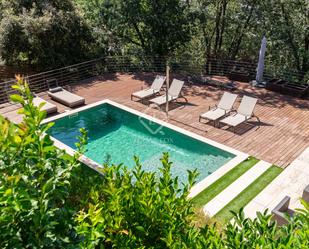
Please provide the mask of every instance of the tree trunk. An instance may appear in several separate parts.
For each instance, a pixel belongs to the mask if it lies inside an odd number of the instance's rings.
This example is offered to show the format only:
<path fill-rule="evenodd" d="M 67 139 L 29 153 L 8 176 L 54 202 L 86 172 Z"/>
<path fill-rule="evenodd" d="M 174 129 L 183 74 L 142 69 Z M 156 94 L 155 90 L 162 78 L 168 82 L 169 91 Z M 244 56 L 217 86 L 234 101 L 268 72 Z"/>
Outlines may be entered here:
<path fill-rule="evenodd" d="M 238 29 L 237 30 L 239 35 L 236 35 L 235 40 L 234 38 L 230 46 L 228 54 L 231 59 L 235 59 L 239 51 L 242 40 L 245 33 L 245 31 L 249 31 L 247 29 L 250 23 L 254 8 L 255 5 L 254 5 L 250 7 L 250 12 L 242 28 L 242 24 L 240 24 Z"/>
<path fill-rule="evenodd" d="M 301 63 L 300 62 L 300 58 L 298 52 L 297 46 L 294 43 L 294 39 L 293 35 L 290 30 L 293 27 L 291 27 L 289 18 L 288 14 L 285 9 L 284 4 L 285 3 L 281 3 L 281 9 L 283 16 L 285 22 L 287 35 L 288 37 L 287 41 L 292 51 L 293 56 L 295 60 L 297 70 L 300 72 L 302 71 Z"/>
<path fill-rule="evenodd" d="M 218 49 L 220 38 L 220 26 L 221 18 L 222 8 L 221 1 L 220 1 L 216 4 L 218 4 L 217 7 L 216 19 L 215 24 L 215 36 L 214 53 L 216 54 L 218 53 Z"/>
<path fill-rule="evenodd" d="M 219 39 L 218 50 L 220 51 L 222 46 L 224 31 L 225 31 L 226 19 L 226 12 L 228 1 L 229 0 L 223 0 L 222 5 L 222 11 L 221 16 L 222 14 L 221 21 L 221 27 Z"/>
<path fill-rule="evenodd" d="M 304 40 L 304 51 L 302 63 L 302 69 L 304 76 L 306 72 L 309 71 L 309 29 L 307 29 L 306 32 Z"/>

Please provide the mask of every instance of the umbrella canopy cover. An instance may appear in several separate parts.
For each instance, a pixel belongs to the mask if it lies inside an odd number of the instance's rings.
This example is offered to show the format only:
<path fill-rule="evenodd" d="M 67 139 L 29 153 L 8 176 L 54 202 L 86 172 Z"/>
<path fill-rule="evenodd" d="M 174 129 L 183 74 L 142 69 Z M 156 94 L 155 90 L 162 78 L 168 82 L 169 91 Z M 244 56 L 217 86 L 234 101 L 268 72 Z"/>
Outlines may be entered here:
<path fill-rule="evenodd" d="M 266 40 L 265 35 L 262 40 L 261 46 L 259 54 L 258 67 L 257 66 L 256 82 L 258 83 L 262 83 L 263 81 L 264 62 L 265 57 L 266 45 Z"/>

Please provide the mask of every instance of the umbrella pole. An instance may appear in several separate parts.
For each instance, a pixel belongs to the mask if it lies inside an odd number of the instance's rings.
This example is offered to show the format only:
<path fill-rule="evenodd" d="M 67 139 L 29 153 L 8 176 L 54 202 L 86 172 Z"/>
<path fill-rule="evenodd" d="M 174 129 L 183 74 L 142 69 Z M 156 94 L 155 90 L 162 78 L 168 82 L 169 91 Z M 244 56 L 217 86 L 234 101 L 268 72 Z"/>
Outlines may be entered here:
<path fill-rule="evenodd" d="M 169 76 L 170 70 L 170 68 L 167 64 L 166 69 L 166 111 L 165 109 L 167 120 L 169 116 L 168 117 L 169 105 L 169 101 L 168 101 L 169 99 L 168 94 L 169 86 L 169 82 L 170 74 Z"/>

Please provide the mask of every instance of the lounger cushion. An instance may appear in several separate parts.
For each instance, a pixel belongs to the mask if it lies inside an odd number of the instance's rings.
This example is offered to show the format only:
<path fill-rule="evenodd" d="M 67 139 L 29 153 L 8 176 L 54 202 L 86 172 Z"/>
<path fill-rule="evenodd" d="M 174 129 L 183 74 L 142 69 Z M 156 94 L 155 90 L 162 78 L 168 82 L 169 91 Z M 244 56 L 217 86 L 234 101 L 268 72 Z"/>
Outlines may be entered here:
<path fill-rule="evenodd" d="M 234 127 L 246 121 L 247 120 L 246 116 L 239 114 L 235 114 L 237 115 L 232 115 L 227 117 L 220 121 L 220 122 Z"/>
<path fill-rule="evenodd" d="M 52 113 L 57 112 L 57 106 L 51 103 L 46 101 L 43 99 L 39 97 L 35 97 L 33 100 L 33 104 L 38 107 L 41 103 L 45 103 L 41 109 L 42 111 L 46 111 L 47 114 L 51 114 Z"/>
<path fill-rule="evenodd" d="M 48 90 L 53 93 L 58 92 L 63 90 L 63 88 L 61 87 L 54 87 L 56 88 L 52 88 Z"/>
<path fill-rule="evenodd" d="M 145 98 L 152 96 L 157 93 L 159 92 L 159 90 L 147 89 L 139 91 L 138 92 L 132 93 L 132 96 L 142 99 Z"/>
<path fill-rule="evenodd" d="M 257 99 L 252 97 L 247 96 L 243 96 L 243 98 L 241 102 L 237 112 L 245 116 L 250 117 L 251 117 L 252 114 L 256 105 L 257 101 Z"/>
<path fill-rule="evenodd" d="M 162 87 L 166 79 L 166 77 L 165 76 L 161 76 L 157 75 L 150 88 L 157 91 L 161 91 L 160 90 Z"/>
<path fill-rule="evenodd" d="M 82 105 L 85 103 L 85 99 L 82 97 L 67 91 L 63 89 L 63 90 L 58 92 L 52 93 L 53 92 L 48 92 L 48 95 L 53 99 L 65 105 L 70 107 L 74 107 Z"/>
<path fill-rule="evenodd" d="M 162 96 L 160 96 L 155 98 L 151 100 L 150 101 L 150 102 L 158 105 L 162 105 L 166 103 L 166 95 Z M 174 97 L 173 97 L 169 95 L 168 97 L 168 101 L 171 101 L 178 98 Z"/>
<path fill-rule="evenodd" d="M 201 116 L 199 117 L 206 119 L 211 120 L 213 121 L 218 119 L 222 117 L 226 114 L 225 110 L 218 108 L 214 109 L 213 109 L 205 113 L 201 114 Z"/>
<path fill-rule="evenodd" d="M 173 79 L 172 83 L 169 89 L 168 90 L 168 102 L 169 102 L 178 98 L 181 92 L 182 88 L 184 84 L 184 81 L 176 80 L 178 79 Z M 158 105 L 162 105 L 166 103 L 167 97 L 166 99 L 166 95 L 162 96 L 160 96 L 156 98 L 150 100 L 151 103 L 154 103 Z"/>
<path fill-rule="evenodd" d="M 222 95 L 221 99 L 218 104 L 218 108 L 228 111 L 230 111 L 232 109 L 235 102 L 237 98 L 237 96 L 236 94 L 232 94 L 227 92 L 224 92 L 223 97 Z"/>
<path fill-rule="evenodd" d="M 172 84 L 171 84 L 169 89 L 168 92 L 169 95 L 175 97 L 173 98 L 178 98 L 180 94 L 184 84 L 184 81 L 179 80 L 175 79 L 173 79 Z"/>
<path fill-rule="evenodd" d="M 133 96 L 137 98 L 142 99 L 150 97 L 156 94 L 157 93 L 159 93 L 166 79 L 166 77 L 165 76 L 161 76 L 157 75 L 150 88 L 149 89 L 145 89 L 137 92 L 132 93 L 132 97 Z"/>

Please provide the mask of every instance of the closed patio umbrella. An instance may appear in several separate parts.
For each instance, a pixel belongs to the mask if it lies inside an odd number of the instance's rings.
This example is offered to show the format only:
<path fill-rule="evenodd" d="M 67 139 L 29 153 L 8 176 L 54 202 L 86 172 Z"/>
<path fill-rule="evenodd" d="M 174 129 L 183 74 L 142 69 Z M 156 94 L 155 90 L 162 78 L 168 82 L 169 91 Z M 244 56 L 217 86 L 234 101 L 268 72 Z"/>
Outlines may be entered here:
<path fill-rule="evenodd" d="M 266 47 L 266 37 L 264 36 L 261 43 L 261 48 L 260 48 L 258 64 L 256 76 L 256 83 L 259 84 L 263 82 L 263 81 L 264 63 Z"/>

